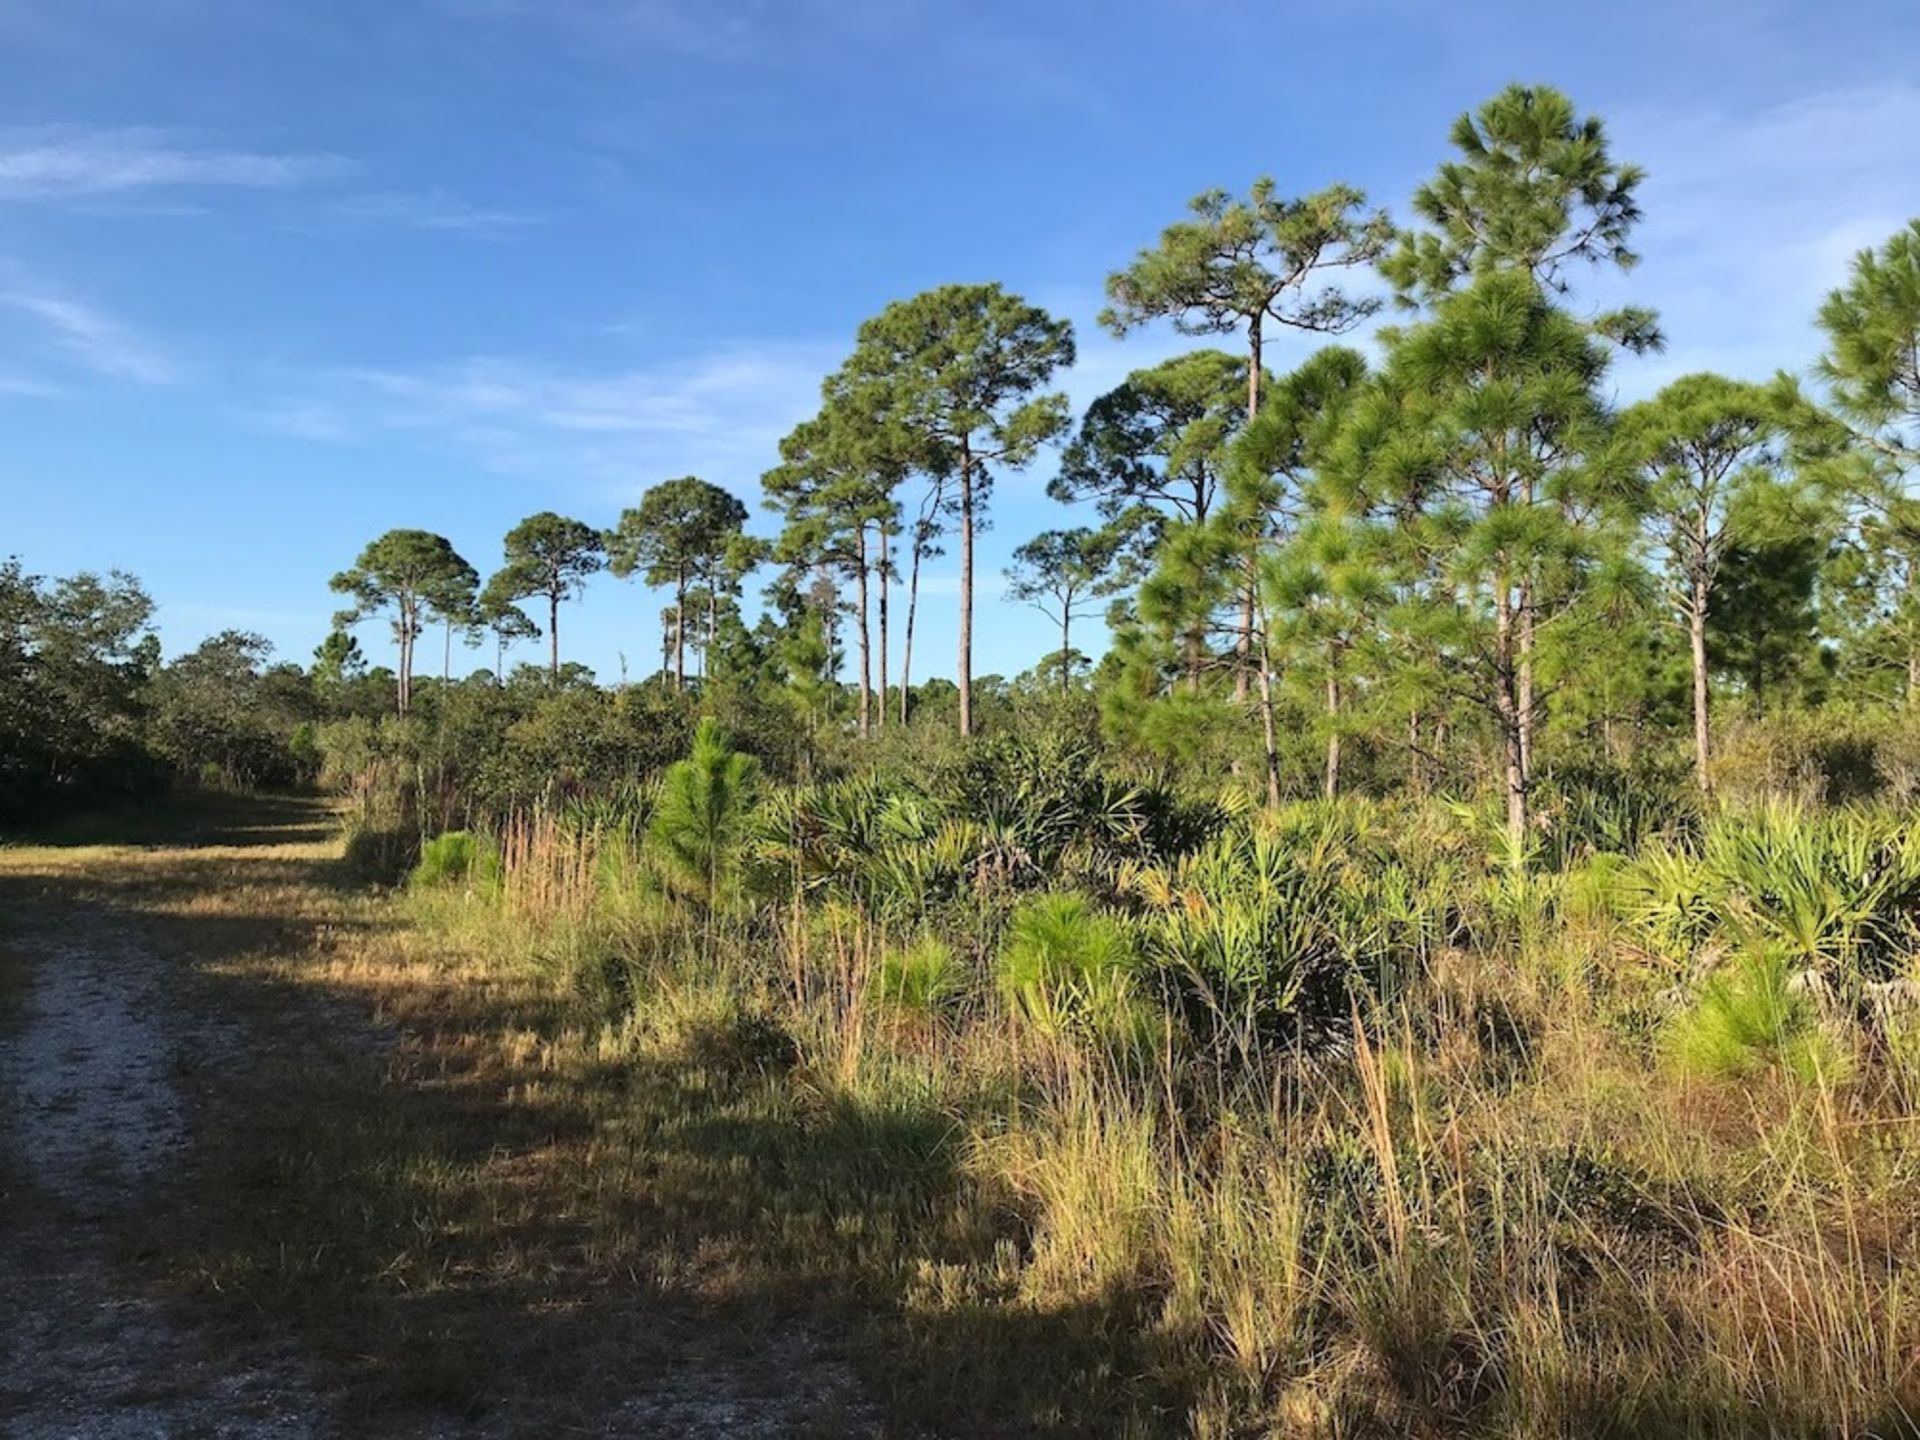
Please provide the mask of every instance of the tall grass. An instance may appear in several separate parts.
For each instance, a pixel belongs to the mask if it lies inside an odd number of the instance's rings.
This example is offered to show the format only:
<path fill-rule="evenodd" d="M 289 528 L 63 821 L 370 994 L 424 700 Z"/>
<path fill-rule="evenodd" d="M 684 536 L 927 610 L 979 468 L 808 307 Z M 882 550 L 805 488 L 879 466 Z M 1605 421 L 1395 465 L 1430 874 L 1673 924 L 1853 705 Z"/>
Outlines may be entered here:
<path fill-rule="evenodd" d="M 726 1103 L 775 1134 L 738 1151 L 768 1245 L 788 1267 L 863 1276 L 915 1329 L 998 1316 L 1065 1326 L 1075 1342 L 1025 1362 L 1086 1421 L 1024 1399 L 1029 1428 L 1202 1435 L 1851 1436 L 1920 1434 L 1920 1314 L 1909 1277 L 1920 1256 L 1920 1140 L 1898 1026 L 1821 995 L 1859 994 L 1914 966 L 1919 865 L 1906 816 L 1776 809 L 1722 814 L 1700 831 L 1666 836 L 1642 813 L 1592 814 L 1550 870 L 1492 853 L 1444 807 L 1306 806 L 1271 817 L 1217 813 L 1204 833 L 1156 842 L 1122 793 L 1040 835 L 956 811 L 936 794 L 867 781 L 769 798 L 690 865 L 678 842 L 627 828 L 524 818 L 500 834 L 501 883 L 462 909 L 423 910 L 509 965 L 562 952 L 597 1052 L 755 1078 Z M 839 1218 L 815 1230 L 792 1218 L 803 1201 Z M 963 1186 L 933 1187 L 949 1150 Z"/>

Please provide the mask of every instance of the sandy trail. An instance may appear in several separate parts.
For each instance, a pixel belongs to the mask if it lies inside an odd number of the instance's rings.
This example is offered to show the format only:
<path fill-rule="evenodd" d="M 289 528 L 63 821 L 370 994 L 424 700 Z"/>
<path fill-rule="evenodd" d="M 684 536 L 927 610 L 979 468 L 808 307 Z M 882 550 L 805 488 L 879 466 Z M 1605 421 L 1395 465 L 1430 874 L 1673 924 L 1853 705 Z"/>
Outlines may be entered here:
<path fill-rule="evenodd" d="M 0 965 L 22 967 L 26 981 L 21 1009 L 0 1023 L 0 1342 L 0 1440 L 93 1440 L 97 1437 L 285 1437 L 378 1434 L 413 1440 L 493 1440 L 550 1432 L 556 1405 L 568 1414 L 567 1434 L 712 1440 L 874 1433 L 878 1425 L 847 1365 L 821 1355 L 814 1336 L 798 1329 L 755 1339 L 689 1324 L 664 1363 L 622 1377 L 617 1393 L 577 1406 L 541 1390 L 538 1374 L 500 1373 L 481 1414 L 361 1412 L 299 1348 L 264 1326 L 238 1332 L 231 1309 L 204 1310 L 191 1300 L 155 1294 L 139 1277 L 145 1222 L 193 1200 L 194 1125 L 246 1101 L 245 1089 L 223 1096 L 207 1077 L 245 1075 L 255 1046 L 274 1043 L 250 1021 L 197 1008 L 207 993 L 191 982 L 192 957 L 158 954 L 134 920 L 110 908 L 35 902 L 8 932 Z M 318 1002 L 298 1015 L 299 1026 L 328 1028 L 336 1041 L 382 1048 L 393 1041 L 343 1011 Z"/>
<path fill-rule="evenodd" d="M 0 1094 L 7 1116 L 0 1162 L 25 1177 L 28 1199 L 10 1219 L 0 1259 L 0 1434 L 22 1440 L 58 1437 L 305 1436 L 318 1432 L 321 1406 L 304 1368 L 291 1353 L 252 1340 L 243 1346 L 196 1323 L 182 1308 L 132 1292 L 116 1276 L 113 1261 L 120 1228 L 155 1196 L 188 1141 L 186 1110 L 175 1077 L 181 1047 L 211 1041 L 171 1007 L 166 968 L 122 922 L 83 910 L 20 935 L 8 963 L 27 962 L 32 978 L 23 1016 L 0 1040 Z"/>

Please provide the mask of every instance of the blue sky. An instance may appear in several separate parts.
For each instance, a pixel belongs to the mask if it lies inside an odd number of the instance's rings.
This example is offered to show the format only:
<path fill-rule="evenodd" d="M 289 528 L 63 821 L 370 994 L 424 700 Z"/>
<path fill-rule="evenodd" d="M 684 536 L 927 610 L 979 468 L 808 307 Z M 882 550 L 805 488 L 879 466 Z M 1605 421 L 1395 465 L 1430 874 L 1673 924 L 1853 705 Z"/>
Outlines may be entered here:
<path fill-rule="evenodd" d="M 1639 271 L 1588 289 L 1591 300 L 1630 296 L 1663 312 L 1671 349 L 1617 371 L 1622 399 L 1697 367 L 1762 376 L 1813 356 L 1812 310 L 1854 252 L 1920 211 L 1920 7 L 1888 0 L 1630 0 L 1608 7 L 1362 0 L 1318 7 L 1233 0 L 925 0 L 0 0 L 0 548 L 42 574 L 123 566 L 146 580 L 171 652 L 227 626 L 258 630 L 303 662 L 328 626 L 328 577 L 393 525 L 441 530 L 485 573 L 513 521 L 548 507 L 605 525 L 652 481 L 695 472 L 757 500 L 757 478 L 865 315 L 942 281 L 996 279 L 1077 322 L 1082 361 L 1064 383 L 1077 404 L 1192 341 L 1151 330 L 1117 342 L 1094 328 L 1102 281 L 1201 191 L 1270 173 L 1290 192 L 1350 180 L 1396 212 L 1443 155 L 1449 120 L 1512 79 L 1558 84 L 1608 121 L 1618 154 L 1648 167 Z M 1002 602 L 998 572 L 1015 543 L 1072 515 L 1045 499 L 1045 462 L 1000 481 L 985 545 L 976 672 L 1018 672 L 1054 643 L 1043 619 Z M 608 675 L 655 660 L 659 597 L 605 577 L 562 620 L 566 651 Z M 917 668 L 952 673 L 955 573 L 947 560 L 931 571 Z"/>

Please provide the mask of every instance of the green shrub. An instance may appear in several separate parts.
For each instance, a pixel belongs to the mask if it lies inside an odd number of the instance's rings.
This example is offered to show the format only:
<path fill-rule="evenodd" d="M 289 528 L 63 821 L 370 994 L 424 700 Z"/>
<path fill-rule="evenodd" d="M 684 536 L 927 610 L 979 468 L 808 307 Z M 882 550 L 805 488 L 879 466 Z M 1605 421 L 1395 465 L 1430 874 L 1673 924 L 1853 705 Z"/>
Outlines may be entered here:
<path fill-rule="evenodd" d="M 1905 819 L 1849 810 L 1816 815 L 1797 806 L 1777 803 L 1719 821 L 1709 830 L 1704 859 L 1719 886 L 1725 927 L 1746 944 L 1781 949 L 1797 965 L 1810 966 L 1845 984 L 1890 973 L 1910 946 L 1915 916 L 1920 913 L 1920 838 Z"/>
<path fill-rule="evenodd" d="M 1793 968 L 1811 968 L 1833 983 L 1849 988 L 1896 973 L 1920 936 L 1920 834 L 1900 815 L 1854 810 L 1816 812 L 1781 801 L 1750 809 L 1725 812 L 1714 820 L 1697 848 L 1652 847 L 1621 872 L 1614 890 L 1620 916 L 1657 952 L 1683 963 L 1710 940 L 1751 950 L 1779 950 Z"/>
<path fill-rule="evenodd" d="M 1345 979 L 1354 965 L 1377 959 L 1381 919 L 1341 890 L 1343 877 L 1334 830 L 1304 832 L 1273 824 L 1239 825 L 1168 870 L 1145 872 L 1136 883 L 1154 909 L 1147 926 L 1148 950 L 1178 994 L 1215 1024 L 1236 1032 L 1265 1032 L 1300 1019 L 1303 1007 L 1312 1020 L 1344 1013 Z"/>
<path fill-rule="evenodd" d="M 492 840 L 469 831 L 449 831 L 433 838 L 422 846 L 419 860 L 409 876 L 409 888 L 428 889 L 462 885 L 485 887 L 497 884 L 501 876 L 501 857 L 498 847 Z"/>
<path fill-rule="evenodd" d="M 1803 1079 L 1836 1078 L 1845 1069 L 1845 1052 L 1821 1026 L 1818 1005 L 1805 987 L 1796 985 L 1786 955 L 1777 949 L 1744 953 L 1704 982 L 1692 1004 L 1671 1020 L 1665 1039 L 1670 1057 L 1685 1070 L 1717 1078 L 1736 1079 L 1777 1069 Z"/>
<path fill-rule="evenodd" d="M 1096 910 L 1083 896 L 1070 893 L 1046 893 L 1026 901 L 1013 914 L 996 963 L 996 979 L 1002 993 L 1019 1013 L 1043 1033 L 1057 1034 L 1079 1025 L 1109 1031 L 1126 1026 L 1134 1018 L 1136 947 L 1125 922 Z"/>
<path fill-rule="evenodd" d="M 936 937 L 923 934 L 904 947 L 888 946 L 883 952 L 872 982 L 875 993 L 880 1002 L 907 1012 L 933 1014 L 949 1007 L 965 992 L 967 976 L 948 945 Z"/>

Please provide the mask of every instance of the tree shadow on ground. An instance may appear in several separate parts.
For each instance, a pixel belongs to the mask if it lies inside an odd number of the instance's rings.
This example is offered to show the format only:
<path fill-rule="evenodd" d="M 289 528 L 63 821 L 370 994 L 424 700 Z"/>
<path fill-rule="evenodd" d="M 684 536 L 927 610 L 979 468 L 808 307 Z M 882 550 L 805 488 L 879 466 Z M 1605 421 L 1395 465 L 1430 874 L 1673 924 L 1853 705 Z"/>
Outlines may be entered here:
<path fill-rule="evenodd" d="M 56 848 L 79 848 L 101 846 L 165 847 L 173 850 L 219 847 L 259 848 L 325 842 L 338 827 L 332 804 L 311 795 L 287 794 L 240 795 L 209 791 L 183 791 L 151 797 L 124 799 L 87 806 L 59 815 L 0 825 L 0 843 Z"/>
<path fill-rule="evenodd" d="M 56 915 L 75 902 L 116 909 L 180 966 L 177 994 L 194 1012 L 238 1023 L 245 1042 L 187 1067 L 198 1140 L 183 1172 L 157 1190 L 122 1242 L 132 1275 L 239 1325 L 289 1328 L 337 1382 L 351 1427 L 390 1431 L 418 1417 L 492 1433 L 637 1431 L 650 1396 L 761 1396 L 796 1434 L 1088 1435 L 1171 1430 L 1190 1400 L 1156 1361 L 1151 1330 L 1117 1298 L 1039 1311 L 989 1279 L 1029 1242 L 1021 1218 L 967 1175 L 953 1118 L 928 1105 L 825 1100 L 778 1056 L 721 1037 L 682 1056 L 598 1059 L 577 1044 L 557 1067 L 541 1044 L 580 1024 L 580 1013 L 547 985 L 422 966 L 404 984 L 329 963 L 381 922 L 322 904 L 289 912 L 201 907 L 196 896 L 339 883 L 335 862 L 264 854 L 200 856 L 192 847 L 140 867 L 0 877 L 0 907 Z M 193 834 L 227 846 L 313 824 L 309 806 L 261 801 Z"/>

